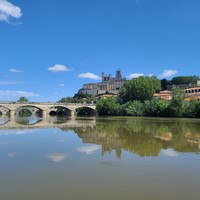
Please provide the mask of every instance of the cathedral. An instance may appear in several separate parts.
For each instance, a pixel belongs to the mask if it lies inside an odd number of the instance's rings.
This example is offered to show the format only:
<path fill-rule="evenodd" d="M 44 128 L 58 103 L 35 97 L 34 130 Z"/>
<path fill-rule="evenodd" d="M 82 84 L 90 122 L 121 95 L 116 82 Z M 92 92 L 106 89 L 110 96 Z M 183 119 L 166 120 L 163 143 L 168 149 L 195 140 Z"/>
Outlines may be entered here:
<path fill-rule="evenodd" d="M 84 84 L 82 89 L 79 90 L 79 93 L 86 94 L 96 95 L 108 93 L 117 94 L 119 93 L 119 90 L 123 84 L 126 80 L 126 78 L 123 78 L 120 70 L 117 70 L 116 73 L 115 77 L 111 77 L 113 76 L 111 74 L 107 75 L 103 72 L 102 73 L 102 81 L 97 83 L 90 83 Z"/>

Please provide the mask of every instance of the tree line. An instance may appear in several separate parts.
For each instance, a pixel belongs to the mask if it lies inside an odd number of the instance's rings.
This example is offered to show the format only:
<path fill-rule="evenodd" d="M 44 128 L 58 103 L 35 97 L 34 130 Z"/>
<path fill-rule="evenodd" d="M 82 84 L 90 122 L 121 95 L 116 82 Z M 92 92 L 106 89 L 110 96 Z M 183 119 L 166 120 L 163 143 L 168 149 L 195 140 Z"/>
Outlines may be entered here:
<path fill-rule="evenodd" d="M 168 90 L 170 88 L 174 87 L 178 87 L 185 88 L 189 86 L 193 86 L 196 85 L 198 80 L 200 79 L 199 76 L 179 76 L 172 78 L 172 80 L 162 79 L 161 82 L 161 89 L 164 90 Z"/>

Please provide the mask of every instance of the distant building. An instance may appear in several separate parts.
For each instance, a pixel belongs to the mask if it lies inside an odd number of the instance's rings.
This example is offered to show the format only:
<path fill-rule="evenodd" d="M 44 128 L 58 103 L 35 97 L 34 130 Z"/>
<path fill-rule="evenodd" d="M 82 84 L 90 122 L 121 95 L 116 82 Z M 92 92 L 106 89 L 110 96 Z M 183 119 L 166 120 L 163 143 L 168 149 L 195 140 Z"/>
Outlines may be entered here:
<path fill-rule="evenodd" d="M 188 88 L 184 90 L 185 96 L 185 100 L 188 101 L 189 101 L 193 99 L 198 99 L 196 100 L 200 101 L 200 87 L 195 87 L 191 88 Z"/>
<path fill-rule="evenodd" d="M 191 88 L 188 88 L 184 90 L 185 94 L 186 97 L 193 96 L 200 96 L 200 87 L 195 87 Z"/>
<path fill-rule="evenodd" d="M 105 98 L 114 97 L 112 96 L 116 97 L 118 95 L 116 94 L 109 94 L 103 93 L 105 94 L 100 94 L 96 96 L 96 100 L 97 102 L 102 99 L 107 99 Z"/>
<path fill-rule="evenodd" d="M 166 90 L 164 91 L 159 92 L 161 93 L 156 93 L 152 96 L 157 97 L 158 97 L 165 100 L 171 100 L 172 98 L 172 96 L 171 91 Z"/>
<path fill-rule="evenodd" d="M 102 81 L 97 83 L 92 83 L 84 84 L 82 89 L 79 90 L 79 93 L 86 94 L 97 95 L 106 93 L 117 94 L 119 93 L 119 90 L 126 80 L 126 78 L 122 78 L 122 75 L 120 70 L 117 70 L 114 78 L 109 74 L 110 75 L 106 75 L 103 71 L 102 76 Z"/>
<path fill-rule="evenodd" d="M 200 101 L 200 96 L 196 96 L 192 97 L 187 97 L 183 99 L 186 101 L 191 101 L 192 99 L 196 99 L 199 103 Z"/>
<path fill-rule="evenodd" d="M 193 99 L 198 99 L 196 100 L 200 101 L 200 87 L 195 87 L 191 88 L 188 88 L 183 90 L 185 98 L 183 99 L 186 101 L 191 101 Z M 162 99 L 166 100 L 170 100 L 172 99 L 172 95 L 171 91 L 166 90 L 164 91 L 159 92 L 161 93 L 156 93 L 152 96 L 156 97 L 160 97 Z"/>

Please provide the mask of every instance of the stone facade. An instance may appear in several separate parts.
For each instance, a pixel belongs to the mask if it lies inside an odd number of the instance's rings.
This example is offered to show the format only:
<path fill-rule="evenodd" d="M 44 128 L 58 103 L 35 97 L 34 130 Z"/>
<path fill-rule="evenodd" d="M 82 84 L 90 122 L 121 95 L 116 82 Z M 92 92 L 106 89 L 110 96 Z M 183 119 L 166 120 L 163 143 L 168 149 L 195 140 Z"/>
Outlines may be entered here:
<path fill-rule="evenodd" d="M 119 90 L 126 80 L 126 78 L 123 78 L 120 70 L 117 70 L 114 78 L 109 74 L 110 75 L 106 75 L 103 71 L 102 76 L 102 81 L 97 83 L 92 83 L 84 84 L 82 89 L 79 90 L 79 93 L 87 94 L 96 95 L 107 93 L 119 94 Z"/>
<path fill-rule="evenodd" d="M 159 92 L 161 93 L 156 93 L 152 96 L 157 97 L 158 97 L 165 100 L 171 100 L 172 98 L 172 96 L 171 91 L 166 90 L 164 91 Z"/>
<path fill-rule="evenodd" d="M 188 88 L 184 90 L 185 96 L 185 100 L 188 101 L 192 100 L 193 99 L 197 99 L 200 103 L 200 87 L 194 87 L 192 88 Z"/>

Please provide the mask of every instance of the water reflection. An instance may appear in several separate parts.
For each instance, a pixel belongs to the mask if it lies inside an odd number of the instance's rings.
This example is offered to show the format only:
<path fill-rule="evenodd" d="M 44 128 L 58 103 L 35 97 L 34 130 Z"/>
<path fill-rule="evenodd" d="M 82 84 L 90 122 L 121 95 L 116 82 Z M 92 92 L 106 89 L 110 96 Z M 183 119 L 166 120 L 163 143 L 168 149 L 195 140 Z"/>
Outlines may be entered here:
<path fill-rule="evenodd" d="M 22 125 L 33 125 L 38 123 L 43 120 L 41 118 L 29 117 L 19 117 L 15 119 L 15 122 Z"/>
<path fill-rule="evenodd" d="M 59 153 L 50 153 L 52 154 L 48 154 L 47 158 L 54 162 L 61 162 L 65 160 L 68 156 L 67 154 Z"/>
<path fill-rule="evenodd" d="M 90 146 L 78 147 L 77 150 L 82 153 L 84 153 L 88 155 L 95 153 L 95 151 L 99 150 L 101 148 L 100 145 L 94 145 Z"/>
<path fill-rule="evenodd" d="M 200 175 L 199 171 L 200 161 L 199 156 L 200 150 L 199 146 L 200 140 L 200 120 L 152 119 L 154 118 L 99 118 L 63 119 L 50 118 L 48 119 L 41 119 L 36 123 L 37 119 L 31 119 L 24 120 L 25 125 L 12 120 L 7 123 L 0 126 L 0 164 L 1 168 L 0 191 L 0 199 L 40 200 L 73 199 L 119 200 L 124 199 L 155 200 L 182 199 L 180 200 L 197 199 L 199 195 L 199 185 Z"/>
<path fill-rule="evenodd" d="M 189 152 L 194 153 L 200 153 L 200 120 L 186 119 L 176 119 L 132 118 L 123 117 L 121 118 L 81 118 L 77 119 L 61 118 L 49 118 L 45 119 L 39 118 L 27 118 L 19 118 L 1 125 L 4 129 L 6 126 L 14 128 L 19 128 L 21 124 L 23 128 L 14 132 L 10 131 L 9 133 L 16 134 L 23 134 L 30 133 L 30 129 L 26 129 L 26 127 L 58 127 L 62 131 L 67 132 L 72 129 L 83 142 L 91 145 L 81 147 L 77 147 L 77 151 L 88 155 L 92 154 L 101 148 L 102 156 L 115 150 L 117 158 L 121 158 L 124 150 L 138 155 L 142 157 L 149 156 L 157 157 L 161 153 L 164 155 L 174 157 L 179 155 L 179 153 Z M 67 157 L 55 153 L 53 156 L 47 157 L 53 161 L 59 161 Z M 62 138 L 58 140 L 60 143 L 64 143 L 64 139 Z M 0 134 L 5 134 L 2 130 Z"/>
<path fill-rule="evenodd" d="M 81 120 L 72 119 L 69 117 L 50 117 L 46 118 L 30 117 L 17 117 L 15 118 L 0 118 L 0 129 L 17 129 L 21 128 L 25 129 L 26 128 L 30 128 L 51 127 L 78 127 L 89 126 L 93 126 L 95 122 L 95 118 L 81 118 Z"/>
<path fill-rule="evenodd" d="M 161 150 L 161 154 L 162 152 L 165 156 L 170 157 L 175 157 L 179 156 L 179 153 L 175 151 L 171 148 L 167 149 L 165 149 Z"/>
<path fill-rule="evenodd" d="M 83 143 L 97 144 L 102 146 L 102 156 L 114 150 L 116 151 L 116 155 L 119 159 L 122 155 L 122 149 L 132 153 L 137 154 L 142 157 L 147 156 L 158 156 L 163 148 L 165 155 L 170 156 L 178 156 L 178 153 L 174 152 L 187 152 L 200 153 L 200 124 L 198 120 L 185 120 L 151 119 L 121 118 L 116 118 L 115 120 L 97 119 L 96 121 L 96 125 L 94 128 L 88 127 L 84 129 L 77 127 L 71 128 L 82 139 Z"/>
<path fill-rule="evenodd" d="M 7 117 L 4 118 L 0 117 L 0 126 L 6 124 L 10 119 Z"/>

